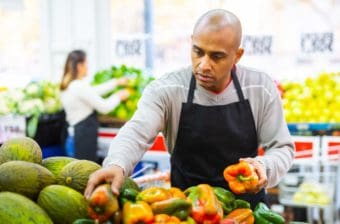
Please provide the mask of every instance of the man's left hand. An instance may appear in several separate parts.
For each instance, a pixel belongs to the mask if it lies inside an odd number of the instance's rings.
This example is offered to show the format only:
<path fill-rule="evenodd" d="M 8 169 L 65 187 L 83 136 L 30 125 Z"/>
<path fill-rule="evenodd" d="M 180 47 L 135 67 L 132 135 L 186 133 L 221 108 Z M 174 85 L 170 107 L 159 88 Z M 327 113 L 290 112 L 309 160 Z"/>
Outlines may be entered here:
<path fill-rule="evenodd" d="M 248 163 L 254 167 L 256 173 L 257 173 L 259 180 L 258 184 L 255 189 L 257 189 L 252 193 L 257 193 L 263 188 L 267 185 L 267 177 L 265 168 L 263 164 L 258 161 L 258 160 L 254 158 L 249 158 L 249 157 L 247 158 L 241 158 L 240 161 L 244 161 Z"/>

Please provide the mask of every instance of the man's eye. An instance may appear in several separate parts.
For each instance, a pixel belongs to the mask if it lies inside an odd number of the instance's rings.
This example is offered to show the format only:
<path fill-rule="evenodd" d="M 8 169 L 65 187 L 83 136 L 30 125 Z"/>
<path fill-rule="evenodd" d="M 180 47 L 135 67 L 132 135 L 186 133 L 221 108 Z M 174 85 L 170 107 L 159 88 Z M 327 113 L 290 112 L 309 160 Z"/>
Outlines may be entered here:
<path fill-rule="evenodd" d="M 213 53 L 212 58 L 216 60 L 220 59 L 224 57 L 224 55 L 220 54 L 214 54 Z"/>
<path fill-rule="evenodd" d="M 203 52 L 201 50 L 197 49 L 193 49 L 194 53 L 197 53 L 195 54 L 199 56 L 203 55 Z"/>

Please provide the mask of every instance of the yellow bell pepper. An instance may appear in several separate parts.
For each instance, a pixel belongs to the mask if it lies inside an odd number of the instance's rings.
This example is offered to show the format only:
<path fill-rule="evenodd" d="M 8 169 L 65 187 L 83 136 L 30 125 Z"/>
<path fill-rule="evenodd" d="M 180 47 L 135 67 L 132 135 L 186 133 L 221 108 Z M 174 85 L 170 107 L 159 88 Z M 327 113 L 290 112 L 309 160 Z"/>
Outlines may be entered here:
<path fill-rule="evenodd" d="M 142 224 L 140 223 L 146 224 L 153 223 L 154 217 L 151 207 L 146 202 L 142 201 L 132 202 L 128 201 L 124 203 L 123 210 L 123 223 L 126 224 Z"/>
<path fill-rule="evenodd" d="M 158 187 L 150 187 L 152 188 L 148 188 L 139 193 L 136 198 L 137 201 L 144 201 L 150 204 L 158 201 L 162 201 L 168 199 L 172 197 L 172 194 L 166 189 Z"/>
<path fill-rule="evenodd" d="M 179 188 L 173 187 L 172 187 L 167 191 L 169 191 L 172 196 L 172 197 L 186 199 L 186 197 L 183 191 L 182 192 Z"/>

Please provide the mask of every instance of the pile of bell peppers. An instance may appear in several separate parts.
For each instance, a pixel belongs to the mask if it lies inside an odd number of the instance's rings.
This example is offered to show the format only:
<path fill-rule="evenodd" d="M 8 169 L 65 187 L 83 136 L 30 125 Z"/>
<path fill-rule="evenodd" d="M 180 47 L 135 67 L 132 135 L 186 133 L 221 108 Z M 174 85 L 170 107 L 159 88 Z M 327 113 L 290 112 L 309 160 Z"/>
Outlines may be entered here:
<path fill-rule="evenodd" d="M 158 224 L 257 224 L 283 224 L 284 220 L 280 215 L 272 211 L 263 203 L 259 203 L 253 211 L 247 201 L 237 199 L 237 195 L 232 192 L 221 187 L 213 187 L 207 184 L 198 184 L 200 185 L 190 187 L 184 191 L 174 187 L 170 188 L 152 187 L 140 191 L 135 188 L 125 188 L 121 190 L 119 196 L 113 195 L 108 185 L 104 185 L 95 190 L 89 202 L 89 212 L 90 218 L 96 219 L 94 223 L 117 224 L 149 224 L 153 223 Z M 88 223 L 95 220 L 83 219 L 76 223 L 81 224 Z"/>

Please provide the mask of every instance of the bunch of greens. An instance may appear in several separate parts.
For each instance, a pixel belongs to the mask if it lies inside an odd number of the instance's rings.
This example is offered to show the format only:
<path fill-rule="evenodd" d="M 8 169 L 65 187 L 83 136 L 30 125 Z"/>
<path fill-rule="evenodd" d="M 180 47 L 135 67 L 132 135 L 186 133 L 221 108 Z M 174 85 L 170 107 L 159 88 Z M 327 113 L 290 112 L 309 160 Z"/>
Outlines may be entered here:
<path fill-rule="evenodd" d="M 22 115 L 30 118 L 27 125 L 27 132 L 30 137 L 32 137 L 35 135 L 38 123 L 39 118 L 41 114 L 53 114 L 58 112 L 62 109 L 62 105 L 60 99 L 60 94 L 59 85 L 46 81 L 39 82 L 33 82 L 22 88 L 11 89 L 7 91 L 0 92 L 0 115 L 15 114 Z"/>
<path fill-rule="evenodd" d="M 108 97 L 111 95 L 124 88 L 127 88 L 130 92 L 130 97 L 125 101 L 123 102 L 107 115 L 123 120 L 127 120 L 131 118 L 137 108 L 137 103 L 141 96 L 143 90 L 147 84 L 151 82 L 155 78 L 151 77 L 144 77 L 142 70 L 132 67 L 128 67 L 123 65 L 119 67 L 113 66 L 109 69 L 100 71 L 96 73 L 92 82 L 92 85 L 96 85 L 104 83 L 112 79 L 125 77 L 129 79 L 128 85 L 124 87 L 117 87 L 108 93 L 103 97 Z"/>

